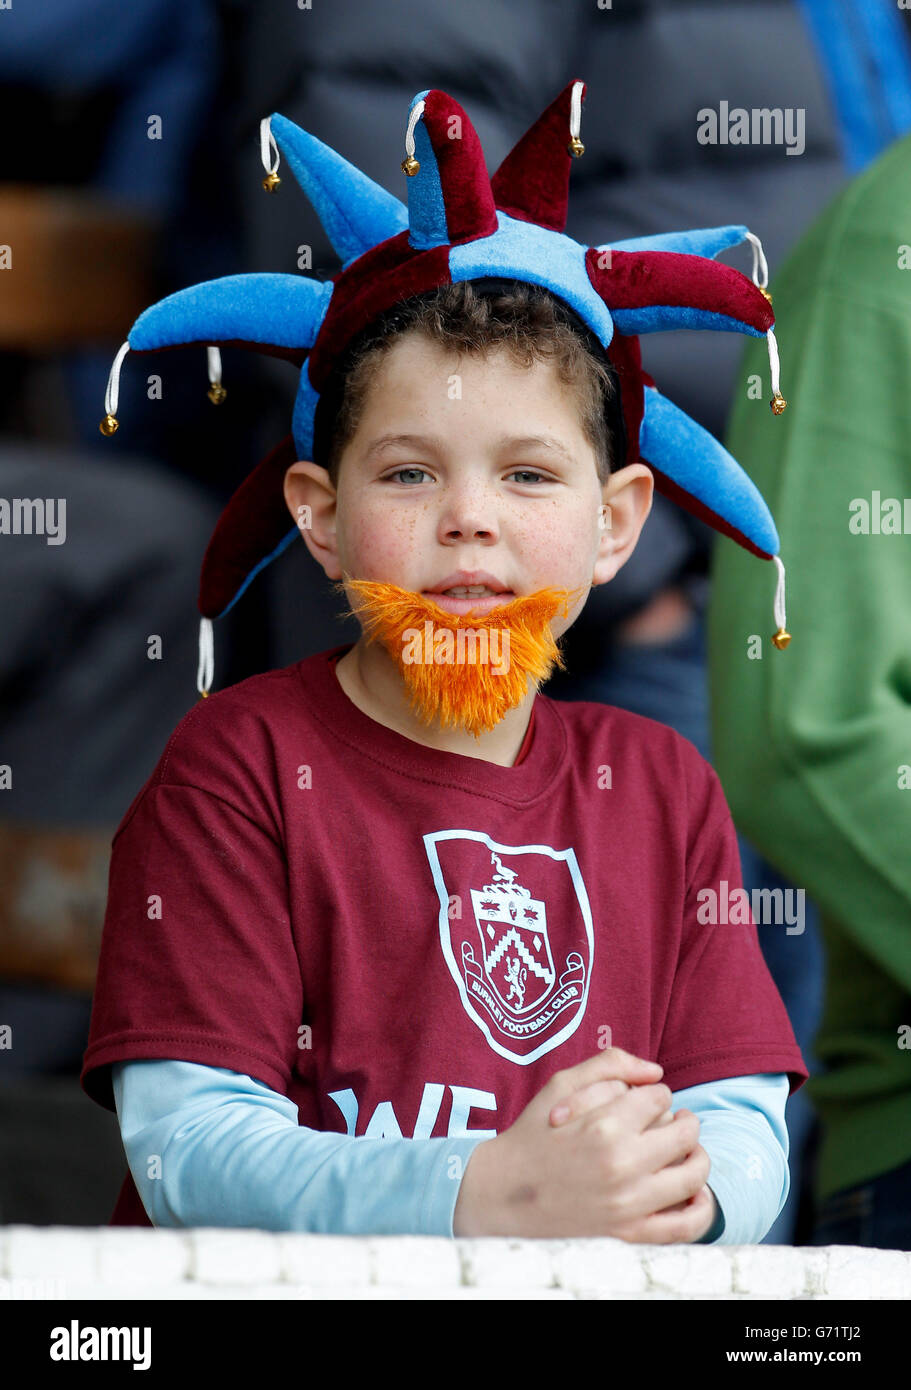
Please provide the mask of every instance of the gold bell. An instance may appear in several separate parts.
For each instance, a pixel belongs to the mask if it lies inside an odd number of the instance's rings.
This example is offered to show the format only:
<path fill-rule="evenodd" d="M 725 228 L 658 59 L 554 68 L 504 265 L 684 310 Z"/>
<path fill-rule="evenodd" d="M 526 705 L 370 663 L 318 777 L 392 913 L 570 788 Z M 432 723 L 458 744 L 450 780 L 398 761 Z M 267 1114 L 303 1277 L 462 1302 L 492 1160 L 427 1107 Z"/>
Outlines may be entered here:
<path fill-rule="evenodd" d="M 776 392 L 770 402 L 770 408 L 773 414 L 777 415 L 781 415 L 787 407 L 787 402 L 780 392 Z"/>
<path fill-rule="evenodd" d="M 401 165 L 402 171 L 409 177 L 416 175 L 420 168 L 420 162 L 412 155 L 408 155 Z"/>
<path fill-rule="evenodd" d="M 264 190 L 270 193 L 274 192 L 280 184 L 281 180 L 277 173 L 272 170 L 262 181 L 262 186 Z"/>
<path fill-rule="evenodd" d="M 108 412 L 100 423 L 99 428 L 101 433 L 106 436 L 110 436 L 114 434 L 118 428 L 119 424 L 116 418 Z"/>
<path fill-rule="evenodd" d="M 200 698 L 203 699 L 208 698 L 208 691 L 204 691 L 200 693 Z"/>
<path fill-rule="evenodd" d="M 782 650 L 787 647 L 791 640 L 791 634 L 787 632 L 784 628 L 779 628 L 771 639 L 776 648 Z"/>
<path fill-rule="evenodd" d="M 207 393 L 208 397 L 212 403 L 217 405 L 223 402 L 227 394 L 226 389 L 218 382 L 213 382 L 210 386 Z"/>
<path fill-rule="evenodd" d="M 572 157 L 579 157 L 583 154 L 585 148 L 581 140 L 578 136 L 573 136 L 567 148 Z"/>
<path fill-rule="evenodd" d="M 770 305 L 772 304 L 772 295 L 765 287 L 758 286 L 760 292 Z"/>

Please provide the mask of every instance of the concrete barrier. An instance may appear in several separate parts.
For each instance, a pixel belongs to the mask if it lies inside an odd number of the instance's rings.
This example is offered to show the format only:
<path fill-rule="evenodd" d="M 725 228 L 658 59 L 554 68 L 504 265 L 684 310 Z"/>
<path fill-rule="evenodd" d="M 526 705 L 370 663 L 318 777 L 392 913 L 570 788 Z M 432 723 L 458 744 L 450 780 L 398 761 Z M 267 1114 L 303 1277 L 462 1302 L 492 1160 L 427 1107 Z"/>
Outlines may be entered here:
<path fill-rule="evenodd" d="M 614 1239 L 564 1240 L 464 1239 L 400 1236 L 366 1238 L 203 1228 L 186 1230 L 14 1226 L 0 1227 L 0 1300 L 154 1299 L 588 1299 L 911 1299 L 911 1253 L 848 1247 L 633 1245 Z"/>

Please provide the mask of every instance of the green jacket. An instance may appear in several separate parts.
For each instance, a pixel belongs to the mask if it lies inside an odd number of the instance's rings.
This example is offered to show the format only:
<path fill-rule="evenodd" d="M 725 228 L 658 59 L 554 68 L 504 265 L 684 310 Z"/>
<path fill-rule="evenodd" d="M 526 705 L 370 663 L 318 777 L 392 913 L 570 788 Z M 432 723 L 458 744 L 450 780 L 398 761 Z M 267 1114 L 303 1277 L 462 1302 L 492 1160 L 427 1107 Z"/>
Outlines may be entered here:
<path fill-rule="evenodd" d="M 806 1084 L 822 1124 L 815 1197 L 869 1180 L 911 1159 L 911 499 L 911 416 L 911 136 L 893 144 L 822 213 L 772 281 L 785 413 L 771 415 L 766 340 L 752 342 L 745 353 L 725 443 L 762 492 L 776 521 L 787 575 L 787 626 L 793 641 L 783 652 L 771 645 L 776 570 L 723 537 L 716 544 L 709 623 L 713 757 L 737 825 L 774 866 L 819 906 L 827 972 L 824 1016 L 813 1047 L 822 1069 Z M 762 637 L 761 659 L 749 659 L 749 639 Z M 860 499 L 875 503 L 867 534 Z M 907 532 L 884 533 L 904 511 Z M 761 399 L 750 399 L 752 374 L 761 381 Z"/>

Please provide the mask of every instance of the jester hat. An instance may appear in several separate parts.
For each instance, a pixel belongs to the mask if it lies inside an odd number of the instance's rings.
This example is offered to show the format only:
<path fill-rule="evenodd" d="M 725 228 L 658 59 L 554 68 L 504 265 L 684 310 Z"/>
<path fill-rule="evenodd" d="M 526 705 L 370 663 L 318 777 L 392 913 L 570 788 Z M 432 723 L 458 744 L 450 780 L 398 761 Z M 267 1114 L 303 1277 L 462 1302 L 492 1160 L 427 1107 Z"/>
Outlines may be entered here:
<path fill-rule="evenodd" d="M 758 238 L 739 224 L 672 233 L 586 247 L 565 235 L 570 167 L 584 151 L 580 136 L 584 82 L 570 82 L 489 176 L 477 134 L 462 106 L 439 88 L 418 93 L 411 103 L 404 142 L 407 203 L 392 195 L 326 145 L 277 112 L 260 123 L 265 190 L 276 191 L 281 154 L 316 211 L 343 267 L 329 280 L 284 273 L 237 274 L 207 281 L 169 295 L 140 314 L 114 360 L 108 383 L 102 434 L 115 432 L 119 373 L 125 355 L 198 344 L 207 348 L 211 400 L 223 401 L 220 348 L 237 345 L 289 360 L 301 369 L 290 432 L 242 483 L 223 510 L 205 554 L 200 581 L 200 694 L 208 694 L 213 668 L 213 620 L 226 615 L 257 575 L 298 537 L 282 495 L 285 471 L 296 459 L 313 459 L 319 405 L 353 341 L 404 300 L 462 280 L 490 285 L 514 280 L 539 285 L 556 297 L 576 325 L 595 337 L 618 381 L 628 463 L 638 459 L 650 468 L 659 491 L 754 554 L 777 563 L 775 646 L 786 647 L 783 565 L 774 521 L 759 491 L 726 448 L 662 394 L 642 366 L 639 334 L 678 328 L 735 331 L 768 338 L 773 413 L 784 411 L 766 260 Z M 744 240 L 753 246 L 752 278 L 713 258 Z"/>

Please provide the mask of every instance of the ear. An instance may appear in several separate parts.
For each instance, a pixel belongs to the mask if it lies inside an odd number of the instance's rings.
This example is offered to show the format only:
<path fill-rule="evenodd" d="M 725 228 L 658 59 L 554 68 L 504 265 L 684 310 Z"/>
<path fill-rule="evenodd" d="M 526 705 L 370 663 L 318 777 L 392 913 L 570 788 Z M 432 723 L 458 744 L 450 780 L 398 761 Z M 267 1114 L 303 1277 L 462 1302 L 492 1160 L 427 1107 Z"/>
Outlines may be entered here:
<path fill-rule="evenodd" d="M 323 568 L 328 578 L 332 580 L 342 579 L 342 572 L 338 557 L 335 526 L 337 495 L 326 469 L 309 461 L 297 461 L 286 471 L 283 488 L 286 504 L 311 554 Z"/>
<path fill-rule="evenodd" d="M 592 577 L 593 586 L 605 583 L 612 579 L 633 552 L 651 508 L 654 490 L 654 478 L 651 470 L 640 462 L 627 466 L 611 475 L 602 490 L 605 520 Z"/>

